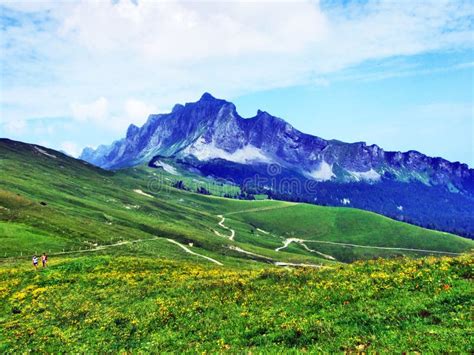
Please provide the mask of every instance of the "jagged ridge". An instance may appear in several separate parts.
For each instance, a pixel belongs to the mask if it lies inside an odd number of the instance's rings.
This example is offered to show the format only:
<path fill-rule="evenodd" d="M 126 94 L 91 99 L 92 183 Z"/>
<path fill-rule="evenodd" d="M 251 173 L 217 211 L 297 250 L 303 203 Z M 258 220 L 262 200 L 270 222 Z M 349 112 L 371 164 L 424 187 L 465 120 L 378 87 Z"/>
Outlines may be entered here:
<path fill-rule="evenodd" d="M 320 181 L 348 182 L 359 181 L 374 183 L 383 179 L 407 182 L 412 181 L 419 181 L 427 185 L 439 185 L 444 186 L 454 192 L 474 192 L 474 171 L 465 164 L 429 157 L 416 151 L 400 152 L 387 152 L 376 145 L 368 145 L 364 142 L 348 143 L 335 140 L 327 140 L 300 132 L 283 120 L 259 110 L 255 116 L 250 118 L 242 118 L 237 112 L 234 104 L 205 93 L 196 103 L 176 104 L 171 113 L 165 114 L 152 114 L 141 128 L 130 124 L 126 137 L 108 146 L 100 146 L 95 150 L 85 148 L 80 158 L 98 166 L 108 169 L 119 169 L 149 162 L 155 155 L 170 156 L 207 162 L 219 159 L 247 165 L 277 163 L 286 168 L 297 172 L 309 179 Z"/>

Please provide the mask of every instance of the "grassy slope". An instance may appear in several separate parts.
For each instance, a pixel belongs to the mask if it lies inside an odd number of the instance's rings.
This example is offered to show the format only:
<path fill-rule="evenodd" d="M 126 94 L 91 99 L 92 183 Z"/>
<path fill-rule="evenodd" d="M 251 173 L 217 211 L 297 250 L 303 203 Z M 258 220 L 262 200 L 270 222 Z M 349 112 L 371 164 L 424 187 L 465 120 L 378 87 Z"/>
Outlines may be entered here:
<path fill-rule="evenodd" d="M 473 328 L 469 315 L 472 304 L 472 255 L 454 258 L 395 259 L 360 262 L 321 271 L 274 269 L 248 270 L 225 268 L 151 258 L 100 256 L 53 260 L 49 268 L 35 272 L 23 264 L 0 265 L 0 351 L 13 353 L 29 351 L 39 352 L 83 352 L 190 351 L 195 352 L 242 351 L 284 352 L 289 350 L 338 352 L 342 351 L 421 352 L 472 352 L 469 329 Z"/>
<path fill-rule="evenodd" d="M 228 249 L 228 245 L 236 245 L 246 250 L 281 261 L 327 263 L 316 254 L 307 251 L 299 245 L 292 245 L 278 253 L 273 250 L 281 245 L 284 238 L 293 237 L 370 245 L 415 248 L 457 252 L 469 250 L 473 245 L 472 241 L 444 233 L 435 232 L 391 220 L 372 213 L 346 208 L 331 208 L 277 201 L 240 201 L 196 194 L 171 188 L 172 180 L 181 178 L 153 169 L 142 167 L 113 173 L 104 171 L 46 148 L 41 149 L 56 158 L 45 155 L 32 146 L 10 141 L 0 140 L 0 167 L 2 183 L 0 187 L 0 234 L 1 242 L 0 256 L 38 253 L 43 251 L 56 252 L 89 248 L 95 245 L 113 244 L 125 240 L 141 240 L 155 237 L 170 238 L 185 243 L 194 242 L 194 250 L 230 264 L 252 265 L 244 262 L 249 256 Z M 333 255 L 340 261 L 351 261 L 355 259 L 410 254 L 405 251 L 387 251 L 375 249 L 351 248 L 312 243 L 311 248 Z M 181 248 L 162 239 L 115 249 L 120 254 L 126 249 L 138 251 L 143 255 L 176 257 Z M 226 224 L 237 231 L 235 242 L 216 236 L 212 230 L 218 230 L 223 234 L 230 233 L 217 225 L 217 214 L 226 214 Z M 137 194 L 134 189 L 140 189 L 153 197 Z M 272 234 L 260 233 L 256 228 L 267 230 Z M 191 256 L 181 252 L 183 260 Z M 41 200 L 48 205 L 42 207 Z"/>
<path fill-rule="evenodd" d="M 473 244 L 465 239 L 453 237 L 445 233 L 428 230 L 400 223 L 395 223 L 391 219 L 369 212 L 344 208 L 337 208 L 298 204 L 291 207 L 271 210 L 263 210 L 258 213 L 244 212 L 228 216 L 262 228 L 274 234 L 282 235 L 288 238 L 292 237 L 316 241 L 305 244 L 322 252 L 332 255 L 339 260 L 350 261 L 373 257 L 375 252 L 378 256 L 388 256 L 393 255 L 394 251 L 382 250 L 375 250 L 367 248 L 345 247 L 321 243 L 317 241 L 327 241 L 360 245 L 416 249 L 442 250 L 452 252 L 461 252 Z M 400 251 L 400 253 L 407 253 L 407 251 Z"/>
<path fill-rule="evenodd" d="M 156 185 L 157 170 L 138 168 L 112 174 L 49 150 L 56 158 L 49 157 L 26 145 L 0 140 L 0 257 L 15 255 L 0 262 L 0 352 L 18 352 L 30 350 L 50 352 L 131 351 L 234 351 L 252 349 L 265 351 L 306 350 L 376 350 L 392 352 L 403 350 L 435 352 L 445 350 L 470 352 L 468 313 L 472 297 L 472 257 L 377 260 L 346 265 L 329 262 L 295 244 L 280 252 L 273 251 L 288 237 L 377 245 L 415 247 L 449 251 L 463 251 L 472 248 L 471 241 L 393 221 L 374 214 L 351 209 L 329 208 L 276 201 L 239 201 L 200 195 L 168 188 L 175 177 L 162 173 L 164 185 Z M 229 244 L 282 261 L 327 264 L 331 267 L 322 270 L 304 269 L 297 270 L 277 269 L 228 249 Z M 378 256 L 393 256 L 407 252 L 335 247 L 311 244 L 312 248 L 329 253 L 341 261 Z M 33 252 L 52 251 L 50 268 L 34 272 L 26 261 Z M 224 268 L 187 253 L 164 238 L 195 243 L 191 250 L 224 262 Z M 229 233 L 217 225 L 219 213 L 226 216 L 226 225 L 236 230 L 235 242 L 216 236 L 213 229 Z M 84 248 L 142 239 L 147 241 L 84 252 Z M 63 256 L 53 254 L 64 249 L 74 252 Z M 140 189 L 154 197 L 137 194 L 133 189 Z M 20 251 L 29 255 L 18 259 Z M 259 232 L 258 227 L 271 233 Z"/>

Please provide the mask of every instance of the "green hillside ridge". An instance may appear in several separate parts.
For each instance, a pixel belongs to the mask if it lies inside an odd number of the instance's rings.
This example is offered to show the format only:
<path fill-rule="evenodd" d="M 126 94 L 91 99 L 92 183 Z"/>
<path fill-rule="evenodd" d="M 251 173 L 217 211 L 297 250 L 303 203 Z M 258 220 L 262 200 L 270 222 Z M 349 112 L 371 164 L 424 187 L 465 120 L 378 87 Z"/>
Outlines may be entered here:
<path fill-rule="evenodd" d="M 472 305 L 472 240 L 398 222 L 376 214 L 349 208 L 333 208 L 271 200 L 243 201 L 219 197 L 231 191 L 238 193 L 238 187 L 181 171 L 170 173 L 162 169 L 140 167 L 113 172 L 105 171 L 50 149 L 7 140 L 0 140 L 0 351 L 4 353 L 33 352 L 251 352 L 362 351 L 471 352 L 469 310 Z M 49 266 L 35 271 L 30 263 L 32 254 L 49 253 Z M 176 181 L 182 181 L 192 190 L 204 184 L 216 197 L 173 188 Z"/>
<path fill-rule="evenodd" d="M 429 250 L 450 253 L 459 253 L 470 250 L 474 245 L 472 241 L 445 233 L 428 230 L 399 222 L 368 212 L 347 208 L 333 208 L 279 201 L 242 201 L 198 194 L 173 188 L 174 181 L 187 179 L 198 185 L 213 186 L 215 194 L 237 187 L 213 183 L 211 179 L 186 174 L 174 175 L 160 169 L 140 167 L 114 172 L 105 171 L 55 151 L 40 147 L 7 140 L 0 140 L 0 166 L 1 170 L 0 203 L 0 237 L 2 241 L 0 257 L 15 257 L 43 252 L 56 253 L 90 250 L 95 252 L 110 244 L 109 252 L 126 248 L 132 256 L 137 247 L 142 255 L 167 257 L 169 252 L 174 256 L 181 250 L 185 258 L 189 258 L 185 250 L 166 239 L 171 239 L 187 246 L 194 251 L 231 265 L 249 262 L 253 259 L 266 263 L 275 262 L 329 264 L 383 256 L 388 257 L 403 255 L 426 255 L 430 252 L 392 249 L 380 249 L 321 243 L 325 242 L 348 243 L 364 246 Z M 288 237 L 313 241 L 302 244 L 290 243 L 287 248 L 279 249 Z M 218 224 L 221 220 L 220 214 L 226 218 L 222 226 Z M 230 240 L 231 228 L 236 236 Z"/>

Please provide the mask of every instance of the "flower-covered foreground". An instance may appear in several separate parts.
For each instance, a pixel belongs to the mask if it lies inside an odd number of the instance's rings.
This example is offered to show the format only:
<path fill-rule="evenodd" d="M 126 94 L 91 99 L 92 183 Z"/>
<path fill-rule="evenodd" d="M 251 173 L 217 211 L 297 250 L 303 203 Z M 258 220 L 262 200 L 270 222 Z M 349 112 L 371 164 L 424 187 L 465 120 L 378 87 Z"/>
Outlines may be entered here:
<path fill-rule="evenodd" d="M 32 351 L 55 352 L 126 351 L 227 351 L 252 350 L 282 351 L 291 349 L 303 351 L 441 351 L 472 352 L 470 311 L 472 304 L 472 254 L 455 258 L 440 258 L 375 260 L 319 270 L 309 269 L 283 269 L 237 270 L 156 259 L 102 256 L 55 260 L 49 268 L 36 272 L 18 264 L 3 264 L 0 268 L 0 352 Z"/>

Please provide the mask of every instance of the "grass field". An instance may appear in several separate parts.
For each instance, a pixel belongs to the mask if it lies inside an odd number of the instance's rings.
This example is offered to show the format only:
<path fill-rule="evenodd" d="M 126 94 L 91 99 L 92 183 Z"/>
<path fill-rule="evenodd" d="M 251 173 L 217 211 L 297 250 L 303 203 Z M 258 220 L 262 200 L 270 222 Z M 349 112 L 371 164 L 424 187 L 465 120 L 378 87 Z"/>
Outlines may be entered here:
<path fill-rule="evenodd" d="M 316 271 L 312 269 L 255 269 L 227 268 L 159 258 L 115 257 L 102 256 L 54 259 L 46 270 L 34 271 L 24 264 L 0 265 L 0 352 L 153 352 L 162 351 L 223 352 L 279 352 L 291 350 L 337 352 L 343 351 L 418 352 L 472 352 L 472 326 L 470 315 L 472 305 L 472 256 L 435 258 L 378 260 L 354 263 Z"/>
<path fill-rule="evenodd" d="M 472 240 L 398 222 L 373 213 L 347 208 L 333 208 L 271 200 L 243 201 L 219 197 L 239 188 L 193 174 L 144 167 L 108 172 L 49 149 L 0 139 L 0 351 L 11 353 L 35 351 L 46 352 L 106 352 L 155 351 L 230 352 L 255 351 L 270 352 L 295 351 L 472 352 L 472 325 L 469 319 L 472 296 Z M 30 266 L 31 255 L 49 253 L 50 267 L 36 271 Z M 187 187 L 205 186 L 215 195 L 209 196 L 173 188 L 175 181 L 183 181 Z"/>

